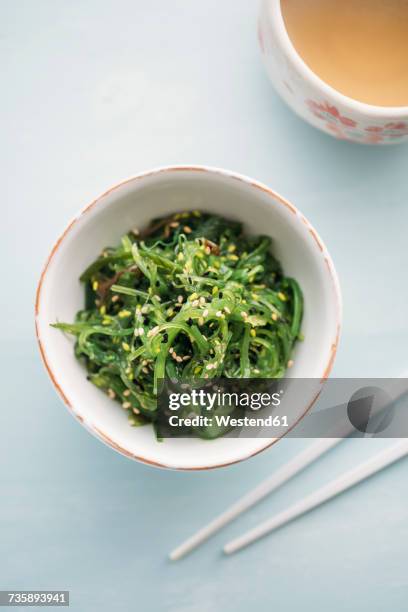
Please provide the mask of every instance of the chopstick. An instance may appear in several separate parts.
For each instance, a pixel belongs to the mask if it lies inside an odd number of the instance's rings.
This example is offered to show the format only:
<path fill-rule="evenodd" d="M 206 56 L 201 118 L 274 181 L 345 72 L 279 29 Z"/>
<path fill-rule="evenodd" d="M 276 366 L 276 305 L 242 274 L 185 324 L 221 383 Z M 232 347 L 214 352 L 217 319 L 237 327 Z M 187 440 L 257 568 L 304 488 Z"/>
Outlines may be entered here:
<path fill-rule="evenodd" d="M 343 441 L 342 438 L 323 438 L 316 441 L 295 457 L 287 464 L 278 470 L 271 476 L 261 483 L 253 490 L 242 497 L 232 506 L 172 551 L 169 556 L 172 561 L 178 560 L 190 552 L 223 527 L 289 480 L 338 444 Z"/>
<path fill-rule="evenodd" d="M 285 466 L 281 468 L 251 491 L 242 497 L 228 509 L 186 540 L 169 554 L 169 558 L 173 561 L 178 560 L 193 550 L 226 525 L 298 474 L 327 452 L 336 446 L 355 429 L 351 426 L 349 430 L 345 430 L 336 437 L 319 439 L 295 457 Z M 401 385 L 392 401 L 392 403 L 408 391 L 407 381 L 408 377 L 408 372 L 404 372 L 400 377 Z"/>
<path fill-rule="evenodd" d="M 328 501 L 397 461 L 408 455 L 408 439 L 402 439 L 379 454 L 349 471 L 311 494 L 299 502 L 237 538 L 227 543 L 223 549 L 226 554 L 231 554 L 245 547 L 298 517 Z"/>

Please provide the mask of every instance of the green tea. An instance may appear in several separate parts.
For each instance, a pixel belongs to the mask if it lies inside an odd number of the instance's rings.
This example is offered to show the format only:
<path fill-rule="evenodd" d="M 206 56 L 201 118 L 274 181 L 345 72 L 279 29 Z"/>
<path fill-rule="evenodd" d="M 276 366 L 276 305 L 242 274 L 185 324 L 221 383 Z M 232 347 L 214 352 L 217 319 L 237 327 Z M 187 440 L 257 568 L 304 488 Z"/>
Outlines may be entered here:
<path fill-rule="evenodd" d="M 408 106 L 408 0 L 281 0 L 282 13 L 290 39 L 298 53 L 315 74 L 328 84 L 340 92 L 352 98 L 369 104 L 383 106 Z"/>

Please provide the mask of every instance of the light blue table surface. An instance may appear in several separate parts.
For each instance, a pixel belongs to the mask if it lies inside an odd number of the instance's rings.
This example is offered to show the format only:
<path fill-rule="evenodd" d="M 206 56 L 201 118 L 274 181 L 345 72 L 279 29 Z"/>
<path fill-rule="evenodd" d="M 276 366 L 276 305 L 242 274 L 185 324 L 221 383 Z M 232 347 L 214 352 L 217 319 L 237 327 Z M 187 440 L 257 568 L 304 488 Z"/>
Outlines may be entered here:
<path fill-rule="evenodd" d="M 89 0 L 59 1 L 3 0 L 0 5 L 0 53 L 2 68 L 0 163 L 2 192 L 1 303 L 0 522 L 0 589 L 70 589 L 73 611 L 245 612 L 249 610 L 312 611 L 406 611 L 408 595 L 408 461 L 403 461 L 336 500 L 233 557 L 223 558 L 220 545 L 374 452 L 389 441 L 349 440 L 181 563 L 170 564 L 165 553 L 307 444 L 299 440 L 286 440 L 256 458 L 227 469 L 201 473 L 164 472 L 129 461 L 94 439 L 68 414 L 50 384 L 40 361 L 33 333 L 33 303 L 35 286 L 52 241 L 76 211 L 111 184 L 147 168 L 175 163 L 209 164 L 235 170 L 263 181 L 293 201 L 315 225 L 329 247 L 340 276 L 344 297 L 344 331 L 334 373 L 340 376 L 398 375 L 408 361 L 406 348 L 408 337 L 407 229 L 408 225 L 408 147 L 368 148 L 336 141 L 299 121 L 276 96 L 262 68 L 256 38 L 257 1 L 253 0 Z"/>

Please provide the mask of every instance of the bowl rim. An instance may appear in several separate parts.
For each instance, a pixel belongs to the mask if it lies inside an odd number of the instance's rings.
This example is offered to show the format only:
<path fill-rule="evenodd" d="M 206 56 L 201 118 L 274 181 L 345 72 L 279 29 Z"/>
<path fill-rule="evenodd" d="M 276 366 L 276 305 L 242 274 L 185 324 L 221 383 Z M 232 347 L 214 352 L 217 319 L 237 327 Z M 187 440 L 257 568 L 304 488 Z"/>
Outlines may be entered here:
<path fill-rule="evenodd" d="M 350 97 L 337 90 L 322 79 L 308 66 L 296 49 L 290 37 L 285 24 L 282 9 L 281 0 L 264 0 L 267 6 L 267 16 L 273 28 L 275 24 L 275 30 L 287 55 L 306 81 L 308 81 L 324 95 L 332 98 L 338 104 L 344 105 L 359 113 L 372 119 L 388 119 L 406 120 L 408 117 L 408 106 L 379 106 L 366 103 Z"/>
<path fill-rule="evenodd" d="M 286 199 L 266 185 L 243 174 L 213 166 L 201 165 L 170 165 L 157 167 L 153 169 L 141 172 L 117 183 L 103 192 L 84 207 L 80 211 L 68 224 L 53 245 L 42 269 L 36 291 L 35 300 L 35 331 L 42 362 L 55 389 L 70 413 L 94 436 L 119 453 L 129 458 L 150 466 L 166 469 L 185 471 L 200 471 L 226 467 L 253 457 L 271 447 L 289 433 L 304 417 L 312 407 L 320 394 L 320 389 L 308 406 L 304 410 L 298 420 L 282 435 L 273 439 L 265 438 L 265 444 L 256 450 L 231 461 L 225 461 L 216 465 L 196 466 L 189 467 L 168 465 L 133 453 L 122 447 L 113 439 L 94 425 L 89 424 L 75 409 L 54 373 L 45 351 L 39 322 L 43 285 L 48 269 L 58 250 L 67 236 L 82 216 L 88 213 L 102 200 L 113 192 L 130 183 L 167 173 L 182 172 L 207 173 L 238 181 L 265 193 L 275 202 L 283 206 L 288 210 L 306 226 L 320 252 L 324 254 L 327 269 L 332 286 L 335 303 L 336 335 L 331 344 L 330 353 L 320 378 L 321 384 L 328 378 L 333 366 L 339 343 L 342 324 L 342 298 L 339 280 L 332 260 L 323 242 L 315 229 L 299 210 Z"/>

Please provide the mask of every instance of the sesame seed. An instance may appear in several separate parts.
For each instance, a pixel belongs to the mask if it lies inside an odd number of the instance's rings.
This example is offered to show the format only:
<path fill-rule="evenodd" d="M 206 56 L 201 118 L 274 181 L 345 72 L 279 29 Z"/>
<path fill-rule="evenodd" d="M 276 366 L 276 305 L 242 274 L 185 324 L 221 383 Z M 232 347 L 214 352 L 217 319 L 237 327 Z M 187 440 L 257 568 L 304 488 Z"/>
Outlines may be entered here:
<path fill-rule="evenodd" d="M 188 355 L 184 356 L 182 359 L 183 361 L 187 361 L 191 359 L 192 358 Z"/>
<path fill-rule="evenodd" d="M 180 363 L 184 360 L 183 359 L 181 356 L 177 356 L 176 360 L 178 360 L 176 361 Z"/>
<path fill-rule="evenodd" d="M 172 222 L 168 225 L 172 228 L 176 228 L 180 225 L 179 222 L 175 221 L 173 222 Z"/>
<path fill-rule="evenodd" d="M 134 414 L 138 415 L 140 414 L 140 410 L 138 408 L 134 407 L 132 410 Z"/>
<path fill-rule="evenodd" d="M 144 329 L 143 327 L 139 327 L 138 330 L 139 336 L 145 335 L 144 334 Z"/>
<path fill-rule="evenodd" d="M 192 233 L 192 229 L 188 226 L 187 225 L 183 227 L 183 229 L 186 234 L 190 234 Z"/>
<path fill-rule="evenodd" d="M 191 305 L 195 308 L 199 306 L 199 300 L 197 299 L 193 301 Z"/>
<path fill-rule="evenodd" d="M 216 316 L 218 317 L 222 317 L 223 315 L 222 311 L 220 310 L 216 312 Z"/>
<path fill-rule="evenodd" d="M 231 310 L 226 306 L 225 305 L 224 310 L 227 314 L 231 314 Z"/>
<path fill-rule="evenodd" d="M 171 355 L 174 351 L 174 348 L 172 347 L 169 348 L 169 352 Z"/>
<path fill-rule="evenodd" d="M 147 335 L 149 337 L 156 336 L 159 331 L 159 326 L 156 326 L 150 330 L 149 331 Z"/>
<path fill-rule="evenodd" d="M 212 254 L 211 253 L 211 248 L 207 246 L 206 248 L 205 246 L 205 253 L 208 255 Z"/>
<path fill-rule="evenodd" d="M 119 295 L 115 294 L 116 295 L 113 295 L 111 299 L 112 303 L 114 303 L 118 301 L 119 299 Z"/>
<path fill-rule="evenodd" d="M 199 302 L 201 306 L 205 305 L 206 301 L 204 297 L 200 297 Z"/>
<path fill-rule="evenodd" d="M 209 310 L 207 309 L 206 308 L 203 312 L 203 317 L 207 317 L 209 313 Z"/>
<path fill-rule="evenodd" d="M 149 372 L 148 368 L 147 367 L 143 367 L 142 370 L 143 373 L 148 374 Z"/>
<path fill-rule="evenodd" d="M 294 361 L 293 360 L 289 360 L 287 364 L 287 367 L 290 368 L 294 365 Z"/>
<path fill-rule="evenodd" d="M 243 311 L 239 314 L 241 314 L 241 317 L 245 319 L 248 318 L 248 313 L 244 311 Z"/>
<path fill-rule="evenodd" d="M 124 318 L 130 316 L 131 316 L 131 312 L 128 310 L 121 310 L 118 314 L 119 318 Z"/>
<path fill-rule="evenodd" d="M 122 403 L 122 407 L 127 410 L 127 409 L 131 408 L 131 403 L 127 401 Z"/>
<path fill-rule="evenodd" d="M 271 317 L 273 321 L 277 321 L 279 317 L 278 317 L 277 313 L 273 312 L 275 313 L 272 313 Z"/>
<path fill-rule="evenodd" d="M 134 235 L 135 236 L 139 236 L 140 232 L 138 228 L 136 227 L 135 226 L 132 230 L 132 232 Z"/>
<path fill-rule="evenodd" d="M 177 300 L 179 304 L 183 303 L 183 296 L 181 295 L 179 295 L 177 299 Z"/>
<path fill-rule="evenodd" d="M 108 395 L 110 399 L 115 399 L 116 395 L 114 391 L 112 390 L 114 389 L 109 388 L 107 392 Z"/>
<path fill-rule="evenodd" d="M 158 295 L 153 296 L 155 297 L 158 302 L 161 302 L 161 297 Z"/>
<path fill-rule="evenodd" d="M 122 342 L 122 348 L 126 351 L 130 351 L 130 347 L 128 343 L 124 342 Z"/>
<path fill-rule="evenodd" d="M 141 313 L 143 314 L 147 314 L 149 310 L 149 307 L 146 305 L 144 305 L 141 309 Z"/>
<path fill-rule="evenodd" d="M 127 389 L 123 392 L 123 396 L 126 397 L 128 397 L 130 395 L 131 391 L 128 389 Z"/>
<path fill-rule="evenodd" d="M 205 322 L 203 317 L 201 317 L 198 319 L 198 323 L 200 326 L 204 325 Z"/>

